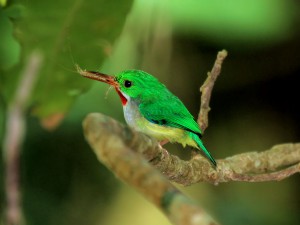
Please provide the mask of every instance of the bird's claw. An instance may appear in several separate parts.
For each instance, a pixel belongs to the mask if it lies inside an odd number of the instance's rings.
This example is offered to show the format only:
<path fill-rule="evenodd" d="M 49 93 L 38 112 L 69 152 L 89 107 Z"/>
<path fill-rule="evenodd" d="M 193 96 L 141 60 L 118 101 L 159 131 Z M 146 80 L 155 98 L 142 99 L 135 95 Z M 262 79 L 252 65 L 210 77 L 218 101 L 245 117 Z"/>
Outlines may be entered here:
<path fill-rule="evenodd" d="M 162 146 L 168 143 L 170 141 L 166 139 L 164 140 L 163 140 L 159 142 L 160 146 Z"/>
<path fill-rule="evenodd" d="M 169 157 L 169 152 L 165 149 L 162 147 L 161 143 L 159 143 L 159 148 L 161 149 L 162 153 L 162 158 L 166 158 Z"/>

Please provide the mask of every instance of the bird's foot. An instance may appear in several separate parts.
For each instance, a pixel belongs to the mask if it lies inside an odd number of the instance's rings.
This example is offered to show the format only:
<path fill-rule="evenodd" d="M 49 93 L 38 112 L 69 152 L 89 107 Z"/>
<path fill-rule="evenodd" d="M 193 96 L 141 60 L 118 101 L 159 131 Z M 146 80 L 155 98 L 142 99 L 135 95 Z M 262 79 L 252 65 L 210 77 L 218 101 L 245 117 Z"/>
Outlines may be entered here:
<path fill-rule="evenodd" d="M 166 149 L 165 150 L 162 146 L 170 141 L 167 140 L 162 140 L 164 141 L 159 142 L 159 144 L 158 144 L 162 151 L 162 157 L 165 158 L 169 157 L 169 153 Z"/>
<path fill-rule="evenodd" d="M 160 146 L 162 146 L 168 143 L 170 141 L 166 139 L 164 140 L 163 140 L 159 142 Z"/>
<path fill-rule="evenodd" d="M 191 158 L 195 158 L 199 156 L 199 152 L 197 150 L 193 149 L 191 149 Z"/>

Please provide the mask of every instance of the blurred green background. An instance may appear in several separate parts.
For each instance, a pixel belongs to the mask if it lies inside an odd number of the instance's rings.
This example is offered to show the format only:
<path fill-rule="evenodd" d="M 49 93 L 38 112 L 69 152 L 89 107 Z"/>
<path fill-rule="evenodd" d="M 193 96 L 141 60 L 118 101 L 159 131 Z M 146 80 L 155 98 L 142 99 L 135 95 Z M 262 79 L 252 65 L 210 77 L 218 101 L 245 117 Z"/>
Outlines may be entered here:
<path fill-rule="evenodd" d="M 18 83 L 31 56 L 37 52 L 42 61 L 38 76 L 38 81 L 27 105 L 26 118 L 27 127 L 21 154 L 21 184 L 23 215 L 27 225 L 88 224 L 121 225 L 138 224 L 170 224 L 163 215 L 135 191 L 122 183 L 98 161 L 83 137 L 81 122 L 88 112 L 100 112 L 124 122 L 121 104 L 116 94 L 112 91 L 106 96 L 107 85 L 84 79 L 75 72 L 75 64 L 79 64 L 83 69 L 100 70 L 105 73 L 115 74 L 124 69 L 142 69 L 156 76 L 185 103 L 193 115 L 197 116 L 199 105 L 199 88 L 213 64 L 217 51 L 227 49 L 229 53 L 213 92 L 209 127 L 205 134 L 204 143 L 217 159 L 248 151 L 263 151 L 278 143 L 298 142 L 300 138 L 299 82 L 300 66 L 299 54 L 300 46 L 300 6 L 297 0 L 254 0 L 246 2 L 235 0 L 220 1 L 212 0 L 172 0 L 143 0 L 39 1 L 35 0 L 19 1 L 0 0 L 0 145 L 2 149 L 8 107 L 18 87 Z M 246 225 L 263 224 L 299 224 L 300 216 L 299 174 L 280 182 L 252 183 L 233 182 L 216 186 L 204 183 L 178 188 L 202 205 L 223 224 L 242 224 Z M 0 225 L 3 221 L 5 204 L 3 153 L 0 157 Z M 169 150 L 183 157 L 189 156 L 189 152 L 176 145 L 166 145 Z"/>

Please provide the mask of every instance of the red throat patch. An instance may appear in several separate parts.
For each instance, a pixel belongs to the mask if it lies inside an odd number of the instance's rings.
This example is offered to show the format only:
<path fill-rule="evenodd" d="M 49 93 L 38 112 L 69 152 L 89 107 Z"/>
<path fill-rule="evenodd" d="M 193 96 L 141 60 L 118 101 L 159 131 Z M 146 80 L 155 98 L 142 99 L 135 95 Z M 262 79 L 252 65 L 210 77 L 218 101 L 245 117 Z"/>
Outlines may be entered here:
<path fill-rule="evenodd" d="M 115 88 L 121 100 L 123 106 L 125 106 L 127 104 L 127 100 L 123 95 L 118 88 Z"/>

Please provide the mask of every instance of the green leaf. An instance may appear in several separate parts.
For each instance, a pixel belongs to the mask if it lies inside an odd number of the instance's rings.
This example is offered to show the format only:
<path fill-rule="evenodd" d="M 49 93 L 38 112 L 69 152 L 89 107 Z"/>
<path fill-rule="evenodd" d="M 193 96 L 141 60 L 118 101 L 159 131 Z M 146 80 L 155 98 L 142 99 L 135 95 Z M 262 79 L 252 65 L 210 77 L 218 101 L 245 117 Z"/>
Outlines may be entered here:
<path fill-rule="evenodd" d="M 28 56 L 34 49 L 38 49 L 43 55 L 44 61 L 39 74 L 39 79 L 31 98 L 32 111 L 35 115 L 44 120 L 54 115 L 63 115 L 67 113 L 73 102 L 79 95 L 87 90 L 93 82 L 83 78 L 75 71 L 75 64 L 79 64 L 83 68 L 94 69 L 98 69 L 106 58 L 110 55 L 111 47 L 121 31 L 128 12 L 131 7 L 132 0 L 111 1 L 101 0 L 84 1 L 80 0 L 73 1 L 69 0 L 63 1 L 42 1 L 34 0 L 29 2 L 24 2 L 24 6 L 26 10 L 26 18 L 19 22 L 18 38 L 22 39 L 24 55 L 23 60 L 25 64 Z M 16 78 L 12 78 L 12 74 L 19 74 L 24 65 L 9 73 L 5 74 L 6 88 L 16 87 Z M 18 17 L 16 12 L 11 9 L 10 16 L 15 18 Z M 9 53 L 13 53 L 11 47 Z"/>
<path fill-rule="evenodd" d="M 14 19 L 19 19 L 24 17 L 25 11 L 25 7 L 23 5 L 19 4 L 14 4 L 5 9 L 5 13 L 9 18 Z"/>
<path fill-rule="evenodd" d="M 78 95 L 90 87 L 91 82 L 81 77 L 75 70 L 74 64 L 78 63 L 84 68 L 96 69 L 100 67 L 104 59 L 108 57 L 105 51 L 104 43 L 112 44 L 119 34 L 123 25 L 128 10 L 130 9 L 131 1 L 126 0 L 120 1 L 92 1 L 86 2 L 81 0 L 73 1 L 68 0 L 59 2 L 37 1 L 33 4 L 28 5 L 29 16 L 26 21 L 26 33 L 31 34 L 28 38 L 29 46 L 35 45 L 44 50 L 46 63 L 41 72 L 40 79 L 33 97 L 35 105 L 34 112 L 39 117 L 44 118 L 54 114 L 67 112 Z M 45 13 L 42 9 L 46 9 Z"/>
<path fill-rule="evenodd" d="M 19 62 L 20 54 L 20 46 L 18 42 L 15 38 L 13 34 L 14 29 L 13 24 L 10 19 L 8 14 L 0 7 L 0 60 L 0 70 L 6 70 L 17 64 Z"/>
<path fill-rule="evenodd" d="M 2 7 L 6 6 L 7 1 L 5 0 L 0 0 L 0 6 L 2 6 Z"/>

